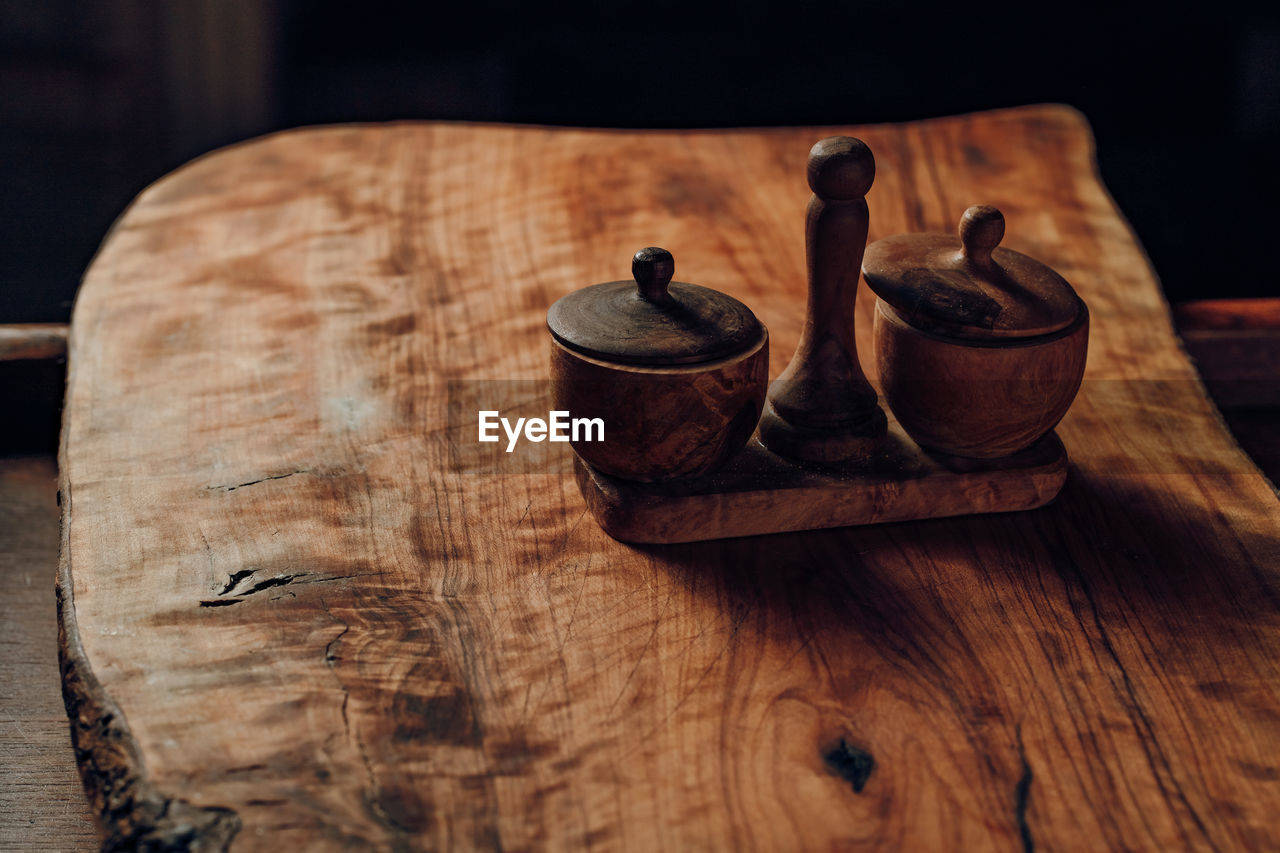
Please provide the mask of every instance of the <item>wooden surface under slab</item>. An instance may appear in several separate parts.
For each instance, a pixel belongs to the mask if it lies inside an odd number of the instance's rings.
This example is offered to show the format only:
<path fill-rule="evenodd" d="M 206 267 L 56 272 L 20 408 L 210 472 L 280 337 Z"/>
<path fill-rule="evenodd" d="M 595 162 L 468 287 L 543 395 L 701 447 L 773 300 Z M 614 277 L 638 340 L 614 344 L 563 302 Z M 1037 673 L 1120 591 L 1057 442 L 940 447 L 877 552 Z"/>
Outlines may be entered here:
<path fill-rule="evenodd" d="M 1037 107 L 899 126 L 750 132 L 630 133 L 438 125 L 334 128 L 288 133 L 205 157 L 149 189 L 115 228 L 89 272 L 74 317 L 62 458 L 64 679 L 84 777 L 111 839 L 230 843 L 234 849 L 353 848 L 761 849 L 1266 848 L 1279 810 L 1280 500 L 1226 433 L 1180 347 L 1143 254 L 1095 176 L 1088 126 L 1067 108 Z M 450 469 L 445 396 L 449 380 L 537 379 L 546 375 L 545 307 L 569 289 L 615 277 L 616 259 L 640 245 L 664 245 L 682 258 L 682 276 L 742 298 L 769 328 L 778 366 L 796 345 L 803 309 L 804 158 L 816 138 L 840 130 L 866 139 L 879 163 L 870 198 L 872 238 L 906 230 L 945 229 L 973 201 L 1001 207 L 1020 250 L 1053 265 L 1089 303 L 1094 321 L 1085 387 L 1058 430 L 1073 459 L 1065 490 L 1052 506 L 1024 513 L 637 549 L 613 541 L 591 521 L 569 473 L 490 475 Z M 863 290 L 856 321 L 866 342 L 871 304 Z"/>
<path fill-rule="evenodd" d="M 53 593 L 58 557 L 57 473 L 53 458 L 49 456 L 0 457 L 0 851 L 96 851 L 99 841 L 92 814 L 81 790 L 60 695 L 56 645 L 57 625 Z"/>

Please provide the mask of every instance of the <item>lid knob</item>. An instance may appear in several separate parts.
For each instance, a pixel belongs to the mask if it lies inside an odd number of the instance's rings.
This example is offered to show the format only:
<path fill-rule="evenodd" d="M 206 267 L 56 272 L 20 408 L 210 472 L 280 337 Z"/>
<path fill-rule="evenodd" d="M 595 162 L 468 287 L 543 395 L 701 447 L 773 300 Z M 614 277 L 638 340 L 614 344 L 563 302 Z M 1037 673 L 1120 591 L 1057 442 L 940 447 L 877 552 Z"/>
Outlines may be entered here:
<path fill-rule="evenodd" d="M 674 300 L 667 291 L 674 274 L 674 258 L 670 252 L 660 247 L 647 247 L 636 252 L 632 260 L 632 273 L 640 296 L 648 302 L 659 304 L 668 304 Z"/>
<path fill-rule="evenodd" d="M 973 205 L 966 209 L 960 220 L 959 229 L 962 256 L 983 269 L 992 266 L 992 251 L 1000 244 L 1005 232 L 1005 220 L 1000 210 L 990 205 Z"/>

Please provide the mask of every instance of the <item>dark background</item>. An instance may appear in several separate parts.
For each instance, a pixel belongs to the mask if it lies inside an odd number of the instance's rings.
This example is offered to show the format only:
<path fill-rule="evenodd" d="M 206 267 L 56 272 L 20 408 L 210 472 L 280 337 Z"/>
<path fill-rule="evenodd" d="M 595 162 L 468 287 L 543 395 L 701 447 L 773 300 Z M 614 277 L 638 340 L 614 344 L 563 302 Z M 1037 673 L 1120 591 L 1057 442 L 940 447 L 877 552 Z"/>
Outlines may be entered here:
<path fill-rule="evenodd" d="M 0 0 L 0 322 L 66 321 L 80 276 L 113 219 L 142 187 L 201 152 L 272 130 L 310 123 L 414 118 L 632 127 L 670 127 L 844 124 L 904 120 L 1045 101 L 1071 103 L 1093 122 L 1101 174 L 1146 247 L 1171 301 L 1210 297 L 1280 295 L 1270 248 L 1280 230 L 1276 199 L 1280 183 L 1280 14 L 1242 3 L 1205 4 L 1194 14 L 1174 14 L 1174 6 L 1124 9 L 1042 4 L 1036 13 L 994 5 L 746 1 L 720 7 L 687 3 L 416 3 L 301 0 Z M 0 408 L 15 400 L 0 374 Z"/>
<path fill-rule="evenodd" d="M 560 2 L 553 17 L 534 3 L 425 3 L 256 0 L 45 0 L 0 4 L 0 289 L 0 322 L 66 320 L 78 278 L 112 220 L 143 186 L 195 155 L 233 141 L 302 123 L 409 118 L 642 127 L 838 124 L 902 120 L 1044 101 L 1071 103 L 1094 123 L 1102 176 L 1142 238 L 1171 298 L 1280 294 L 1265 251 L 1277 232 L 1277 147 L 1280 142 L 1280 15 L 1240 4 L 1208 4 L 1194 17 L 1153 10 L 1062 7 L 1051 13 L 980 14 L 955 4 L 782 3 L 742 2 L 720 9 L 686 3 Z"/>

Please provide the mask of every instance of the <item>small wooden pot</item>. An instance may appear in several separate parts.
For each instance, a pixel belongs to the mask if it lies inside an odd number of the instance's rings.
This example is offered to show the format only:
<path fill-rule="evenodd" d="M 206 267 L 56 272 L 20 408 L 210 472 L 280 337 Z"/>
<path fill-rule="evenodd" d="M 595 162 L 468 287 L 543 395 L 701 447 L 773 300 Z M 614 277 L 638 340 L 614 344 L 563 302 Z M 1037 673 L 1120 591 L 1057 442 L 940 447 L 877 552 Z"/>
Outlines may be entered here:
<path fill-rule="evenodd" d="M 716 291 L 670 280 L 675 267 L 670 253 L 653 247 L 636 253 L 633 263 L 634 282 L 612 282 L 583 289 L 560 299 L 547 314 L 552 335 L 551 368 L 554 407 L 576 418 L 600 418 L 604 425 L 604 441 L 576 441 L 571 444 L 583 461 L 603 473 L 628 480 L 651 482 L 697 477 L 714 471 L 745 445 L 760 418 L 768 383 L 768 331 L 742 303 Z"/>
<path fill-rule="evenodd" d="M 863 272 L 877 297 L 874 332 L 881 388 L 887 403 L 904 430 L 922 447 L 952 455 L 977 458 L 1004 457 L 1027 448 L 1045 436 L 1063 418 L 1079 389 L 1085 367 L 1089 326 L 1089 312 L 1069 284 L 1048 267 L 1022 254 L 997 247 L 1004 233 L 1004 218 L 996 208 L 975 206 L 966 211 L 960 226 L 960 239 L 939 235 L 899 235 L 869 246 Z"/>
<path fill-rule="evenodd" d="M 1031 446 L 1061 421 L 1079 389 L 1084 370 L 1089 326 L 1087 310 L 1063 332 L 1019 341 L 989 344 L 943 338 L 924 332 L 905 322 L 893 307 L 878 299 L 874 323 L 874 339 L 884 397 L 903 429 L 921 446 L 953 455 L 980 458 L 1005 457 Z"/>

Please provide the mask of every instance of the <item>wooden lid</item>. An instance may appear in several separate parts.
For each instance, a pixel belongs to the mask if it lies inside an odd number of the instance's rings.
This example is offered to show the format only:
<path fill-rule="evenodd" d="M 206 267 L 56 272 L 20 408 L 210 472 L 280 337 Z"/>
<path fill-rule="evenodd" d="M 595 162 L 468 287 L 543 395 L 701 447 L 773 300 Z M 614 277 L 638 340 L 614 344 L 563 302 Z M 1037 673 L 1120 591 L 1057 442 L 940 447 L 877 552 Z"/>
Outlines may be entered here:
<path fill-rule="evenodd" d="M 672 282 L 674 259 L 665 249 L 651 247 L 637 251 L 632 261 L 633 281 L 614 281 L 591 286 L 561 297 L 548 311 L 547 324 L 556 341 L 573 350 L 599 359 L 628 364 L 657 365 L 691 364 L 711 361 L 741 352 L 760 338 L 761 324 L 744 303 L 717 291 L 685 282 Z"/>
<path fill-rule="evenodd" d="M 992 206 L 976 205 L 966 209 L 959 226 L 959 238 L 941 234 L 904 234 L 881 239 L 868 247 L 862 269 L 870 288 L 914 327 L 944 336 L 971 339 L 999 339 L 1031 337 L 1055 332 L 1072 324 L 1080 315 L 1083 304 L 1070 285 L 1051 268 L 1023 254 L 997 247 L 1006 228 L 1002 213 Z"/>

